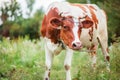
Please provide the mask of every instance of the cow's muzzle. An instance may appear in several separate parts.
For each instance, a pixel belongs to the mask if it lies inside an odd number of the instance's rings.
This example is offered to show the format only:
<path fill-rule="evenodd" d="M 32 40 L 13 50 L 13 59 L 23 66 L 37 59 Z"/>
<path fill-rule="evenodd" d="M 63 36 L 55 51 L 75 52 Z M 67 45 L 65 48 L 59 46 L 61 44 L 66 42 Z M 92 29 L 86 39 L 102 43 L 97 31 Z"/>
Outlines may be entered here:
<path fill-rule="evenodd" d="M 75 50 L 80 50 L 82 48 L 82 44 L 79 42 L 73 42 L 72 45 L 72 49 Z"/>

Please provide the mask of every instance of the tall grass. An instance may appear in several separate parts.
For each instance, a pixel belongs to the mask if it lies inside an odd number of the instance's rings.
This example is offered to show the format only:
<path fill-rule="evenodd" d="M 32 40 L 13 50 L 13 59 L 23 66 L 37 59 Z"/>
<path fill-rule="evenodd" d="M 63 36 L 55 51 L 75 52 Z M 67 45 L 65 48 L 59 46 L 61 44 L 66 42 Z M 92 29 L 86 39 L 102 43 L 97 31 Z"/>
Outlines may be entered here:
<path fill-rule="evenodd" d="M 44 51 L 44 41 L 42 40 L 29 40 L 29 38 L 27 37 L 25 38 L 20 38 L 16 40 L 10 40 L 5 38 L 1 41 L 0 42 L 0 80 L 43 80 L 44 72 L 45 69 L 44 64 L 45 60 Z M 120 80 L 120 43 L 115 43 L 110 49 L 110 53 L 111 59 L 110 64 L 111 62 L 111 71 L 110 73 L 106 71 L 104 59 L 100 49 L 98 50 L 97 67 L 96 71 L 94 73 L 91 67 L 90 61 L 90 57 L 88 53 L 84 52 L 74 52 L 71 70 L 72 80 Z M 65 70 L 63 65 L 65 56 L 65 50 L 63 50 L 60 55 L 55 56 L 51 72 L 51 80 L 65 80 Z"/>
<path fill-rule="evenodd" d="M 0 42 L 0 79 L 11 80 L 40 80 L 42 79 L 42 75 L 44 70 L 44 51 L 42 47 L 42 42 L 41 42 L 38 40 L 32 40 L 32 41 L 30 40 L 26 37 L 25 39 L 21 38 L 17 39 L 19 40 L 14 40 L 4 39 L 4 40 Z"/>

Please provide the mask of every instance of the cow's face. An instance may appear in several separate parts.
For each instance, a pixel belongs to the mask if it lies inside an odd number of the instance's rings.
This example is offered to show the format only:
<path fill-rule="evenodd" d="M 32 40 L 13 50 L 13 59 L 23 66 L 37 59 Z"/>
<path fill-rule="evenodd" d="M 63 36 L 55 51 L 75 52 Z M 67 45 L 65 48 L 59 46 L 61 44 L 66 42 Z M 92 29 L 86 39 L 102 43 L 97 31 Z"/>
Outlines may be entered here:
<path fill-rule="evenodd" d="M 50 21 L 51 24 L 53 28 L 60 29 L 60 37 L 64 44 L 70 48 L 74 50 L 78 50 L 81 49 L 82 45 L 82 42 L 80 40 L 81 29 L 84 28 L 90 28 L 88 27 L 92 26 L 93 22 L 88 20 L 83 21 L 81 22 L 79 18 L 75 18 L 71 16 L 66 16 L 68 17 L 56 18 L 52 18 Z"/>

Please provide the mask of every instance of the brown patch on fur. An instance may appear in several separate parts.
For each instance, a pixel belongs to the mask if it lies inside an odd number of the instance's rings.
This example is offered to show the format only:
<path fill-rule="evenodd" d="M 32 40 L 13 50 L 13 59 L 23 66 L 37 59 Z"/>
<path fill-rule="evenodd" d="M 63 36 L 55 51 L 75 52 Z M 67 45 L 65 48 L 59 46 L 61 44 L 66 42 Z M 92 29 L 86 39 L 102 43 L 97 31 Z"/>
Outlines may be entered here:
<path fill-rule="evenodd" d="M 92 66 L 95 68 L 96 67 L 96 63 L 95 62 Z"/>
<path fill-rule="evenodd" d="M 69 70 L 70 68 L 70 66 L 69 65 L 65 65 L 65 70 Z"/>
<path fill-rule="evenodd" d="M 97 30 L 97 24 L 95 22 L 95 27 Z"/>
<path fill-rule="evenodd" d="M 49 70 L 48 77 L 50 77 L 50 72 Z"/>
<path fill-rule="evenodd" d="M 101 47 L 101 43 L 98 37 L 97 38 L 97 39 L 100 44 Z"/>
<path fill-rule="evenodd" d="M 48 80 L 48 78 L 45 78 L 45 80 Z"/>
<path fill-rule="evenodd" d="M 89 28 L 89 34 L 91 38 L 90 41 L 92 41 L 93 37 L 93 26 L 90 30 Z"/>
<path fill-rule="evenodd" d="M 91 6 L 89 6 L 90 8 L 97 11 L 95 7 Z"/>
<path fill-rule="evenodd" d="M 92 18 L 95 23 L 98 23 L 98 20 L 94 12 L 93 8 L 89 7 L 88 7 L 90 11 L 91 15 L 92 13 Z"/>
<path fill-rule="evenodd" d="M 95 24 L 95 28 L 97 29 L 98 20 L 95 14 L 94 10 L 97 10 L 93 7 L 95 6 L 85 6 L 88 7 L 92 16 L 92 20 L 93 20 Z"/>
<path fill-rule="evenodd" d="M 79 26 L 78 35 L 80 39 L 81 31 L 82 33 L 82 28 L 80 27 Z"/>
<path fill-rule="evenodd" d="M 110 57 L 108 56 L 106 56 L 106 60 L 109 61 L 110 61 Z"/>
<path fill-rule="evenodd" d="M 45 14 L 42 22 L 42 25 L 40 31 L 42 36 L 45 37 L 46 35 L 46 16 Z"/>
<path fill-rule="evenodd" d="M 92 45 L 90 49 L 91 50 L 95 50 L 95 48 L 96 50 L 95 45 Z"/>
<path fill-rule="evenodd" d="M 89 49 L 94 51 L 91 51 L 91 54 L 90 52 L 91 56 L 97 55 L 96 54 L 96 47 L 97 46 L 93 45 L 90 47 L 91 48 Z"/>
<path fill-rule="evenodd" d="M 76 6 L 80 8 L 85 12 L 87 12 L 86 9 L 83 4 L 72 4 L 70 5 Z"/>
<path fill-rule="evenodd" d="M 91 55 L 92 58 L 95 54 L 96 56 L 96 52 L 94 51 L 90 53 Z"/>
<path fill-rule="evenodd" d="M 60 30 L 51 28 L 52 27 L 49 27 L 47 33 L 47 37 L 50 39 L 52 39 L 50 40 L 56 44 L 60 38 Z"/>
<path fill-rule="evenodd" d="M 60 18 L 60 16 L 59 16 L 57 8 L 51 8 L 47 15 L 45 15 L 43 21 L 42 20 L 41 33 L 44 38 L 45 36 L 49 38 L 49 40 L 50 38 L 52 42 L 57 43 L 58 41 L 58 39 L 60 39 L 59 33 L 60 35 L 60 30 L 55 29 L 50 26 L 52 26 L 50 22 L 50 21 L 53 17 Z"/>
<path fill-rule="evenodd" d="M 107 48 L 106 49 L 106 50 L 109 54 L 109 49 Z"/>
<path fill-rule="evenodd" d="M 69 16 L 68 17 L 67 16 L 65 20 L 63 20 L 63 24 L 62 28 L 60 32 L 60 38 L 65 44 L 71 48 L 72 48 L 71 43 L 71 41 L 72 43 L 74 39 L 74 35 L 72 29 L 74 27 L 74 23 L 73 19 Z"/>

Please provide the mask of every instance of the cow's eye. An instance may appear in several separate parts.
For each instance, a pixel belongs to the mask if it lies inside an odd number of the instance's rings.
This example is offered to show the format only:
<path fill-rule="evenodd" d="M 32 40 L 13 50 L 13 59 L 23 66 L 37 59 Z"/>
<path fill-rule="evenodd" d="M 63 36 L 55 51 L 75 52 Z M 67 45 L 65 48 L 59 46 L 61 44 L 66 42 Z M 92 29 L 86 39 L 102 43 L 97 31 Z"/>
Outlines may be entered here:
<path fill-rule="evenodd" d="M 68 30 L 69 27 L 67 26 L 63 26 L 64 31 L 65 30 Z"/>

